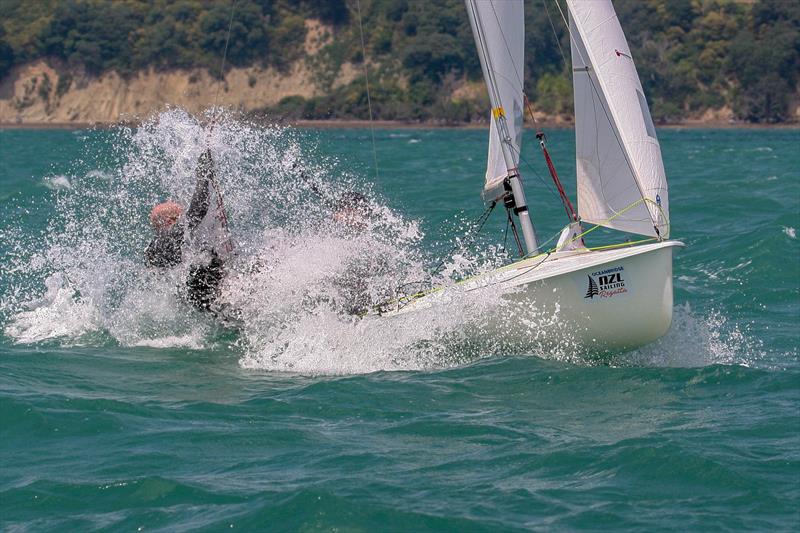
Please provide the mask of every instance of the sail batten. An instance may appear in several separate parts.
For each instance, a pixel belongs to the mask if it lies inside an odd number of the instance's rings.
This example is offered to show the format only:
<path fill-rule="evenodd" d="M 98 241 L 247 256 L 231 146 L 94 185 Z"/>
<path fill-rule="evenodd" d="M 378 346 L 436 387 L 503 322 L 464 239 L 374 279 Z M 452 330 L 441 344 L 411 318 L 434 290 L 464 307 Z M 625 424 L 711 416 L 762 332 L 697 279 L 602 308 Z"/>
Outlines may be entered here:
<path fill-rule="evenodd" d="M 568 0 L 572 58 L 576 129 L 576 152 L 579 214 L 582 220 L 627 232 L 666 238 L 669 232 L 667 184 L 659 143 L 629 47 L 610 0 Z"/>

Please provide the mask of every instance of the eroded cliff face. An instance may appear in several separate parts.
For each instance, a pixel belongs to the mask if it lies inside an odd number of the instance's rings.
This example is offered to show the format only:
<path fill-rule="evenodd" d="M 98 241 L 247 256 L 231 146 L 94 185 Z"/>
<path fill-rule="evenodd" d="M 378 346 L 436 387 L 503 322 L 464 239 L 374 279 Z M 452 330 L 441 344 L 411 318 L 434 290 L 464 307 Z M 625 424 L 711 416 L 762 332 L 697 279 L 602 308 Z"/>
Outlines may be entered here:
<path fill-rule="evenodd" d="M 20 67 L 0 84 L 0 123 L 107 123 L 136 120 L 168 106 L 179 106 L 195 112 L 213 105 L 218 94 L 218 105 L 251 111 L 275 104 L 286 96 L 299 95 L 308 98 L 315 94 L 316 88 L 313 75 L 302 62 L 295 64 L 288 73 L 279 73 L 271 69 L 246 68 L 230 70 L 223 81 L 218 82 L 205 71 L 172 71 L 166 72 L 144 71 L 126 79 L 113 72 L 94 77 L 83 74 L 76 75 L 42 61 Z"/>

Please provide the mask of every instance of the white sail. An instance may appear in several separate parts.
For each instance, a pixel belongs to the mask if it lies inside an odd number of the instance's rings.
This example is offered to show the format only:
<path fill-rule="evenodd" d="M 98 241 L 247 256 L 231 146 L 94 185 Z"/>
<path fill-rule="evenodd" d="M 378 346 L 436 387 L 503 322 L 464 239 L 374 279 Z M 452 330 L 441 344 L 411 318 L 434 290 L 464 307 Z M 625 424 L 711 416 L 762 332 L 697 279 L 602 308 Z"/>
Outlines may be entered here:
<path fill-rule="evenodd" d="M 477 46 L 484 77 L 489 93 L 491 106 L 489 148 L 484 196 L 488 199 L 495 199 L 497 190 L 502 193 L 503 180 L 518 167 L 523 123 L 524 23 L 523 0 L 466 0 L 468 14 Z"/>
<path fill-rule="evenodd" d="M 659 143 L 629 47 L 610 0 L 566 0 L 569 8 L 575 109 L 578 209 L 581 220 L 628 232 L 665 238 L 669 237 L 667 183 Z"/>

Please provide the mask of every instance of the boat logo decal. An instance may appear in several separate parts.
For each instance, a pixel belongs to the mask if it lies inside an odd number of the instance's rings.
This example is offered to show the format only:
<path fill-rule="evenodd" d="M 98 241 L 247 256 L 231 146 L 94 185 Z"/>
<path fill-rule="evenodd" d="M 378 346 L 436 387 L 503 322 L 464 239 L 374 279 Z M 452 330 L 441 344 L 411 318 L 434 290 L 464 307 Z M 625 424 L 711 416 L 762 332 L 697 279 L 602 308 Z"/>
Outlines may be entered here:
<path fill-rule="evenodd" d="M 599 293 L 597 286 L 597 285 L 594 281 L 591 276 L 587 276 L 588 278 L 589 284 L 587 292 L 584 298 L 593 298 L 593 297 L 598 295 Z"/>
<path fill-rule="evenodd" d="M 624 270 L 623 266 L 619 266 L 588 274 L 588 286 L 584 299 L 605 298 L 611 298 L 628 292 L 625 281 L 623 277 Z"/>

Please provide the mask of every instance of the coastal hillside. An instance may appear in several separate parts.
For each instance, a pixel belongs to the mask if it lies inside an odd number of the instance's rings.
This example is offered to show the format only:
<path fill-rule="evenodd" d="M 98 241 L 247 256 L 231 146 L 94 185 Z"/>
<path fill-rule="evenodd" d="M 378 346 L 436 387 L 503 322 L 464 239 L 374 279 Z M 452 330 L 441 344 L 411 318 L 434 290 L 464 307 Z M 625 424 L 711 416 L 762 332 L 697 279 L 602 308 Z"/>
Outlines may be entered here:
<path fill-rule="evenodd" d="M 138 119 L 171 104 L 199 111 L 215 102 L 273 120 L 367 119 L 368 113 L 364 74 L 368 71 L 374 115 L 377 119 L 454 124 L 485 121 L 487 104 L 474 43 L 462 0 L 235 0 L 0 0 L 0 123 L 99 123 Z M 800 121 L 800 3 L 793 0 L 619 0 L 614 3 L 629 41 L 655 120 L 661 123 L 702 122 L 786 123 Z M 557 0 L 526 0 L 526 91 L 541 119 L 568 124 L 572 119 L 568 36 Z M 230 37 L 224 70 L 221 65 L 229 27 Z"/>

